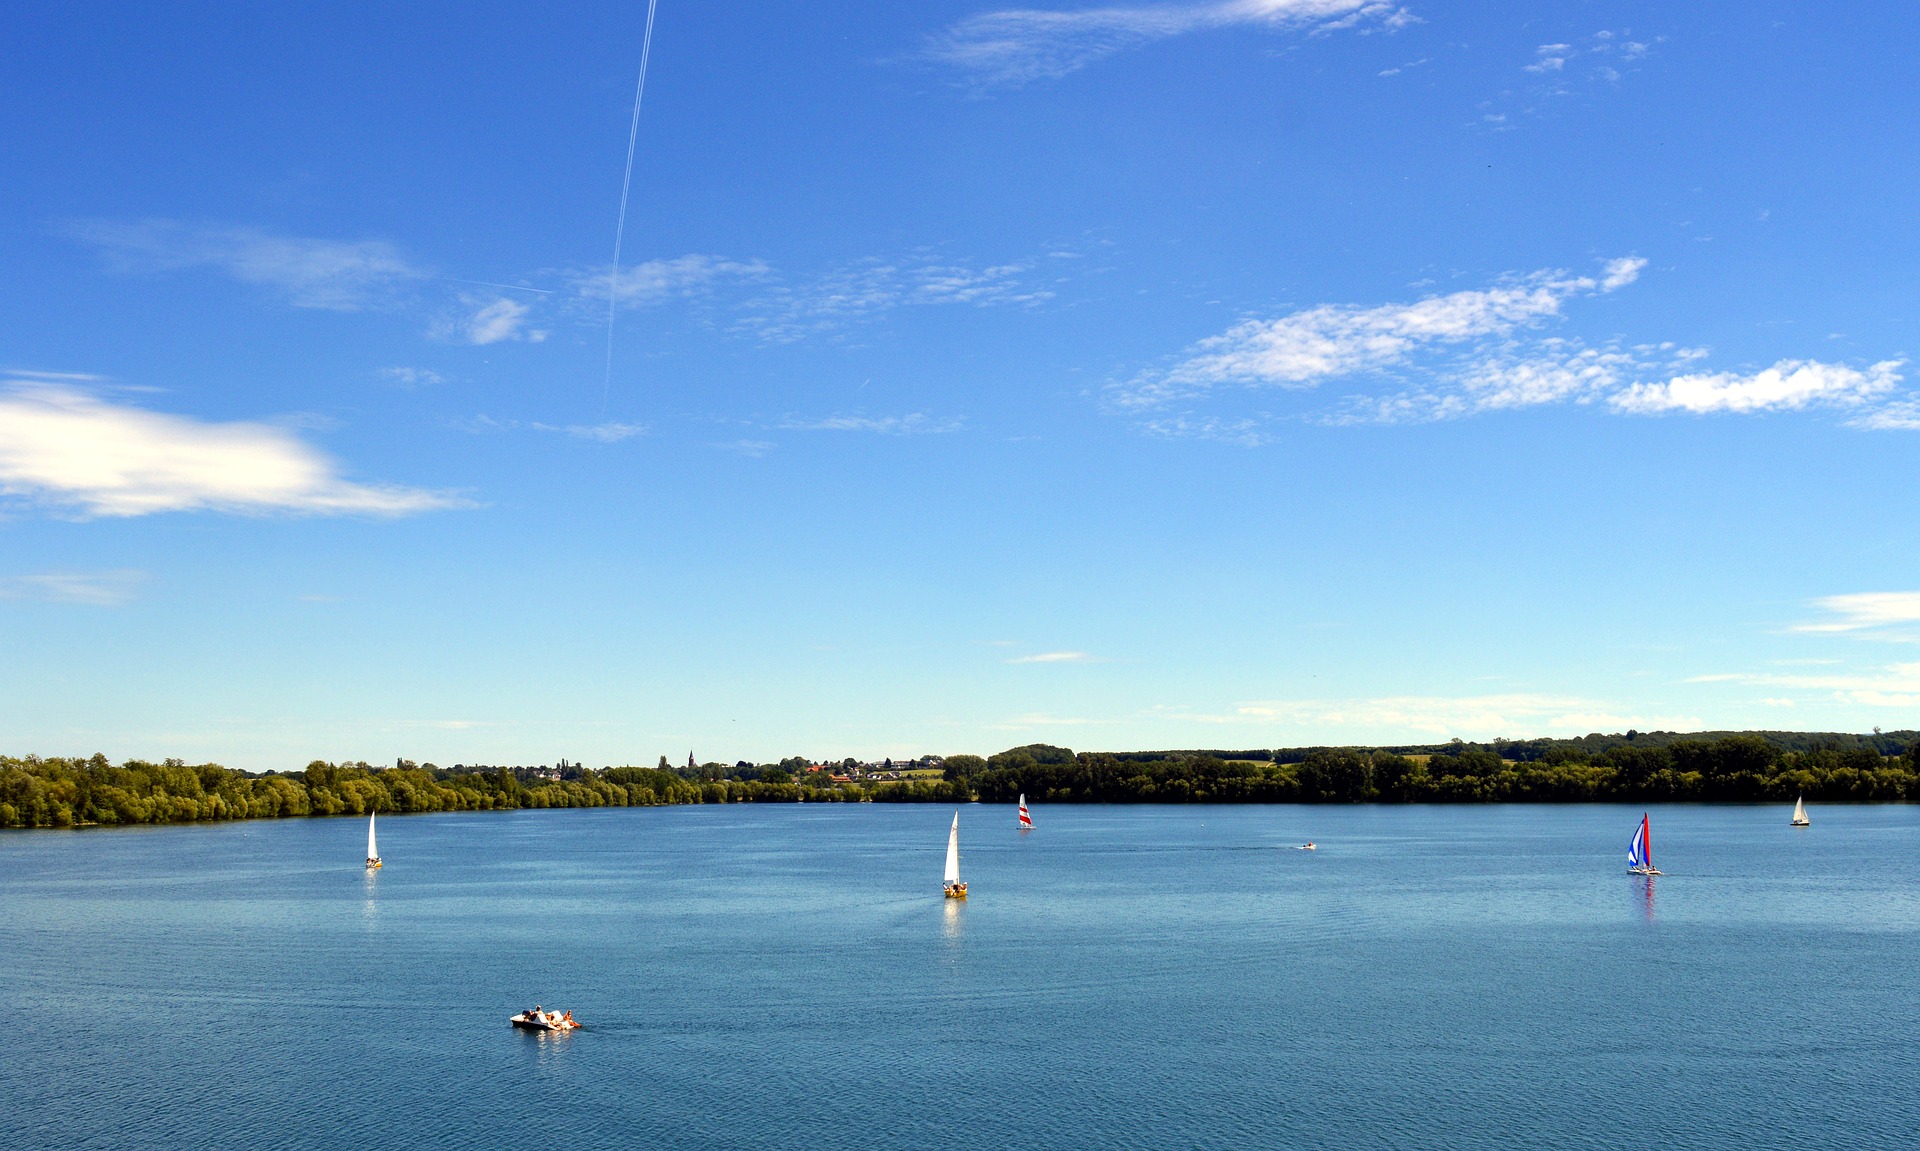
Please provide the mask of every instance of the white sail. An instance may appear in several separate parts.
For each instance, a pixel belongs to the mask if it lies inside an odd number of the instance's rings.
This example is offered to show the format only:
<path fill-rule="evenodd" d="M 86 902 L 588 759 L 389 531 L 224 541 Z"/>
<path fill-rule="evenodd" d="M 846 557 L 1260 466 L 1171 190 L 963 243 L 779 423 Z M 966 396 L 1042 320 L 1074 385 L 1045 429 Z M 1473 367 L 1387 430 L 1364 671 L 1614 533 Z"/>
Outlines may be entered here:
<path fill-rule="evenodd" d="M 1796 797 L 1796 803 L 1791 822 L 1795 825 L 1811 825 L 1804 806 L 1803 797 Z"/>
<path fill-rule="evenodd" d="M 958 812 L 956 811 L 951 828 L 945 865 L 944 882 L 948 884 L 954 884 L 959 882 Z"/>
<path fill-rule="evenodd" d="M 374 815 L 370 812 L 367 849 L 367 860 L 379 859 L 376 841 Z"/>

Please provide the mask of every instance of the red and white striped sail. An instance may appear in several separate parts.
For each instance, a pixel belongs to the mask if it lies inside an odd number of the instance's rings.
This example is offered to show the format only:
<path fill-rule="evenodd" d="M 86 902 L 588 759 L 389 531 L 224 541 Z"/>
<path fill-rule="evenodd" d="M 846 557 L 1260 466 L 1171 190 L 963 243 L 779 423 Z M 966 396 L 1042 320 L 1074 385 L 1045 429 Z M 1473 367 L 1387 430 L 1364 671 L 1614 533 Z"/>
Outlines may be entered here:
<path fill-rule="evenodd" d="M 1023 794 L 1019 796 L 1018 811 L 1018 826 L 1023 829 L 1030 829 L 1034 826 Z"/>

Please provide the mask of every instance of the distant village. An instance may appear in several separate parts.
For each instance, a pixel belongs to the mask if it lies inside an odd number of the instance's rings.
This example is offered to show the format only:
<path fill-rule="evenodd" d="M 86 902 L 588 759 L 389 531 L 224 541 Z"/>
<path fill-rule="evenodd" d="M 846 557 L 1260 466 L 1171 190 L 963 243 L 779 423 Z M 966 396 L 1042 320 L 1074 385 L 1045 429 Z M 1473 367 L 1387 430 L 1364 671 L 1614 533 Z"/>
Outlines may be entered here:
<path fill-rule="evenodd" d="M 838 761 L 814 761 L 807 757 L 790 757 L 777 763 L 757 764 L 743 760 L 730 764 L 701 761 L 690 751 L 685 765 L 675 767 L 662 755 L 656 767 L 694 781 L 786 779 L 816 787 L 853 785 L 939 776 L 945 769 L 945 756 L 924 754 L 916 759 L 861 761 L 851 757 Z M 506 770 L 522 781 L 580 779 L 595 774 L 595 770 L 563 757 L 551 764 L 525 765 L 455 764 L 447 768 L 400 758 L 391 766 L 402 769 L 422 769 L 440 776 Z M 369 765 L 372 771 L 386 770 L 384 765 Z M 605 765 L 599 771 L 609 770 L 615 765 Z"/>

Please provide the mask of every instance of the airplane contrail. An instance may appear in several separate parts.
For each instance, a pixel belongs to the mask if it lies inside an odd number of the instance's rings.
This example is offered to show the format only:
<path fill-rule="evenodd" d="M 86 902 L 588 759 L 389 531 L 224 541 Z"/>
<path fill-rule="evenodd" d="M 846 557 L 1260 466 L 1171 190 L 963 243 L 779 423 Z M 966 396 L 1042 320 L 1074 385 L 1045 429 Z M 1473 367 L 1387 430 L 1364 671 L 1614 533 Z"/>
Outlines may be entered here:
<path fill-rule="evenodd" d="M 553 294 L 553 289 L 541 289 L 523 285 L 514 285 L 485 281 L 481 281 L 452 277 L 445 277 L 451 282 L 488 286 L 502 289 L 531 292 L 543 294 Z"/>
<path fill-rule="evenodd" d="M 642 49 L 642 53 L 630 126 L 629 143 L 619 209 L 609 287 L 609 311 L 607 331 L 605 372 L 603 382 L 603 416 L 608 406 L 613 358 L 615 319 L 617 305 L 618 273 L 637 139 L 637 132 L 651 45 L 657 0 L 649 0 Z"/>

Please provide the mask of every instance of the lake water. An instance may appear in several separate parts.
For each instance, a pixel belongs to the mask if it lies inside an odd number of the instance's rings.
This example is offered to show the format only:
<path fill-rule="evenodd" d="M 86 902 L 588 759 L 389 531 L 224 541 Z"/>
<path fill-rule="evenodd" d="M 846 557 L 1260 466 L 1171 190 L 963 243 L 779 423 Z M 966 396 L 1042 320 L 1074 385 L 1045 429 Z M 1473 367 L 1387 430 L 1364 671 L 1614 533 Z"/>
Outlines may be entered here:
<path fill-rule="evenodd" d="M 1920 806 L 1816 807 L 1813 829 L 1790 830 L 1785 807 L 1687 806 L 1653 809 L 1655 861 L 1670 874 L 1650 882 L 1624 875 L 1624 855 L 1641 810 L 1612 807 L 1044 807 L 1023 835 L 1009 806 L 961 809 L 965 905 L 939 896 L 949 806 L 817 804 L 439 815 L 383 820 L 384 872 L 363 873 L 364 824 L 342 819 L 0 835 L 0 1008 L 14 1019 L 0 1063 L 0 1146 L 131 1148 L 1562 1148 L 1912 1146 L 1920 1139 Z M 506 1016 L 535 1002 L 571 1009 L 590 1029 L 544 1039 L 510 1029 Z"/>

